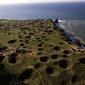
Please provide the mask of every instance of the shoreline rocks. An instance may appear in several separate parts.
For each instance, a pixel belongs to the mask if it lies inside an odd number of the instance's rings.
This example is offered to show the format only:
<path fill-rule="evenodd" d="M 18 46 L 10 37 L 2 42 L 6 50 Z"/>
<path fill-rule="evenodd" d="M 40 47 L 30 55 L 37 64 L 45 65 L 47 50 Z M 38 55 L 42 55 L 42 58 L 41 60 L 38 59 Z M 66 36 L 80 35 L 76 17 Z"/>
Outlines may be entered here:
<path fill-rule="evenodd" d="M 85 49 L 85 44 L 83 43 L 76 37 L 72 34 L 68 32 L 63 28 L 65 27 L 60 24 L 58 19 L 55 20 L 53 20 L 53 22 L 55 30 L 56 30 L 56 28 L 63 33 L 63 35 L 67 38 L 67 42 L 77 44 L 78 46 L 77 50 L 78 49 Z"/>

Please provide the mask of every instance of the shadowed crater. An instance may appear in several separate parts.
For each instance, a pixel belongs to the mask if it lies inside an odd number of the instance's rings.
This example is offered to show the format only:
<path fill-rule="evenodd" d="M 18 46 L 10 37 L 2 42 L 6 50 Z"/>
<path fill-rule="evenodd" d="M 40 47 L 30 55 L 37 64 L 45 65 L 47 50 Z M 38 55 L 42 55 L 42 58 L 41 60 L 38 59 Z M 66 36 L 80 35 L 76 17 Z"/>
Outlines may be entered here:
<path fill-rule="evenodd" d="M 2 62 L 5 57 L 6 56 L 0 55 L 0 62 Z"/>
<path fill-rule="evenodd" d="M 18 37 L 20 40 L 23 36 L 24 35 L 19 35 Z"/>
<path fill-rule="evenodd" d="M 25 39 L 25 43 L 28 44 L 29 42 L 29 40 Z"/>
<path fill-rule="evenodd" d="M 66 80 L 62 80 L 60 85 L 67 85 L 67 81 Z"/>
<path fill-rule="evenodd" d="M 24 46 L 24 43 L 20 43 L 20 46 Z"/>
<path fill-rule="evenodd" d="M 54 65 L 58 65 L 58 61 L 54 61 L 54 63 L 53 61 Z"/>
<path fill-rule="evenodd" d="M 37 55 L 41 55 L 42 53 L 43 52 L 38 52 Z"/>
<path fill-rule="evenodd" d="M 47 62 L 48 60 L 48 56 L 42 56 L 39 58 L 41 62 Z"/>
<path fill-rule="evenodd" d="M 60 47 L 58 46 L 56 46 L 52 49 L 56 50 L 60 50 Z"/>
<path fill-rule="evenodd" d="M 8 43 L 9 44 L 10 44 L 14 43 L 18 40 L 14 39 L 13 40 L 9 40 Z"/>
<path fill-rule="evenodd" d="M 53 72 L 53 67 L 46 67 L 45 73 L 46 72 L 48 74 L 52 74 Z"/>
<path fill-rule="evenodd" d="M 2 46 L 4 47 L 0 47 L 0 52 L 1 52 L 7 49 L 9 47 L 5 46 Z"/>
<path fill-rule="evenodd" d="M 34 69 L 30 68 L 25 70 L 20 74 L 19 79 L 19 80 L 24 81 L 25 79 L 29 79 L 31 76 L 33 72 L 33 70 Z"/>
<path fill-rule="evenodd" d="M 42 36 L 43 39 L 47 37 L 43 36 Z"/>
<path fill-rule="evenodd" d="M 70 50 L 64 50 L 63 53 L 65 54 L 69 54 L 70 52 Z"/>
<path fill-rule="evenodd" d="M 60 45 L 65 44 L 63 42 L 59 42 Z"/>
<path fill-rule="evenodd" d="M 8 72 L 7 71 L 6 69 L 4 73 L 0 73 L 0 85 L 10 85 L 10 82 L 13 81 L 14 77 L 14 75 L 13 75 Z"/>
<path fill-rule="evenodd" d="M 52 55 L 51 56 L 52 59 L 57 59 L 58 58 L 58 54 L 54 54 Z"/>
<path fill-rule="evenodd" d="M 49 45 L 49 47 L 53 47 L 53 45 Z"/>
<path fill-rule="evenodd" d="M 85 58 L 80 58 L 79 61 L 79 63 L 84 64 L 85 64 Z"/>
<path fill-rule="evenodd" d="M 73 75 L 71 81 L 72 83 L 76 83 L 77 79 L 77 76 L 75 75 Z"/>
<path fill-rule="evenodd" d="M 4 69 L 5 67 L 5 65 L 4 64 L 0 62 L 0 70 Z"/>
<path fill-rule="evenodd" d="M 40 43 L 39 42 L 38 47 L 42 47 L 42 43 Z"/>
<path fill-rule="evenodd" d="M 68 55 L 65 54 L 61 57 L 65 58 L 68 58 Z"/>
<path fill-rule="evenodd" d="M 40 63 L 36 63 L 34 66 L 35 69 L 37 69 L 41 66 Z"/>
<path fill-rule="evenodd" d="M 8 61 L 13 64 L 16 63 L 16 59 L 17 53 L 15 53 L 11 54 L 8 58 Z"/>
<path fill-rule="evenodd" d="M 24 38 L 30 38 L 30 35 L 28 35 Z"/>
<path fill-rule="evenodd" d="M 20 82 L 16 82 L 16 85 L 28 85 L 26 84 L 22 81 L 18 81 Z"/>
<path fill-rule="evenodd" d="M 67 64 L 68 66 L 67 61 L 68 60 L 63 59 L 61 60 L 59 60 L 59 66 L 62 68 L 67 68 Z"/>
<path fill-rule="evenodd" d="M 41 51 L 45 48 L 42 47 L 37 49 L 39 50 L 37 51 Z"/>
<path fill-rule="evenodd" d="M 20 39 L 19 42 L 23 42 L 24 41 Z"/>
<path fill-rule="evenodd" d="M 16 49 L 16 52 L 19 53 L 25 53 L 28 52 L 24 49 Z"/>
<path fill-rule="evenodd" d="M 45 41 L 48 41 L 47 37 L 46 39 L 45 37 Z"/>

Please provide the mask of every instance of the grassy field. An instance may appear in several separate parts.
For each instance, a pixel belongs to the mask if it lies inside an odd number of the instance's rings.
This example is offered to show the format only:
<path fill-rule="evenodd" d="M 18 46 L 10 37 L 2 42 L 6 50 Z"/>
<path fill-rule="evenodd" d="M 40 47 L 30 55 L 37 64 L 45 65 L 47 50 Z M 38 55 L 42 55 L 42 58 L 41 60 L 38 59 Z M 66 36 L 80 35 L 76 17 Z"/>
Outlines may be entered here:
<path fill-rule="evenodd" d="M 54 28 L 53 21 L 49 19 L 48 20 L 42 19 L 38 19 L 40 20 L 0 20 L 0 85 L 84 85 L 85 83 L 85 50 L 79 50 L 75 49 L 78 47 L 75 43 L 71 43 L 69 44 L 65 36 L 61 34 L 63 33 L 56 28 L 56 31 Z"/>

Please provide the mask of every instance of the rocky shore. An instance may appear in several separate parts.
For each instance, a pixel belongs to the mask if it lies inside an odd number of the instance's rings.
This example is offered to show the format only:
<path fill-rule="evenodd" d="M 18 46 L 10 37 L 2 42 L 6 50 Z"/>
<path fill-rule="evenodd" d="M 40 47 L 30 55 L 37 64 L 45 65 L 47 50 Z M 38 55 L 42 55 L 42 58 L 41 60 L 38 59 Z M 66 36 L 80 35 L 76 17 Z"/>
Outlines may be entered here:
<path fill-rule="evenodd" d="M 58 18 L 57 20 L 53 20 L 54 24 L 54 28 L 56 29 L 56 28 L 62 32 L 62 36 L 63 35 L 67 38 L 67 42 L 71 44 L 73 44 L 73 43 L 78 45 L 78 48 L 76 49 L 85 49 L 85 44 L 79 40 L 80 39 L 74 36 L 74 35 L 69 32 L 68 32 L 63 28 L 65 27 L 60 24 L 62 23 L 59 23 Z"/>

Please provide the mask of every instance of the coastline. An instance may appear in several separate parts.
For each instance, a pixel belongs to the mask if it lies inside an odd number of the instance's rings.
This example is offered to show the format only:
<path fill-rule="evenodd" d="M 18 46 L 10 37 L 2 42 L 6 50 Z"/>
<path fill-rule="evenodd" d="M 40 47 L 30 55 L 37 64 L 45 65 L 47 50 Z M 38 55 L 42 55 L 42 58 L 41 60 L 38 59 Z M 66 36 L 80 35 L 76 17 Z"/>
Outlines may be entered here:
<path fill-rule="evenodd" d="M 85 44 L 85 28 L 84 30 L 85 26 L 85 20 L 62 20 L 60 23 L 65 26 L 65 30 L 66 30 L 72 34 L 76 37 L 82 42 Z"/>
<path fill-rule="evenodd" d="M 78 48 L 76 49 L 85 49 L 85 43 L 84 43 L 79 39 L 80 37 L 75 36 L 75 35 L 68 31 L 66 31 L 65 26 L 61 24 L 62 20 L 58 20 L 58 23 L 56 23 L 56 19 L 53 20 L 54 26 L 56 28 L 60 31 L 62 31 L 62 35 L 63 35 L 67 38 L 67 42 L 71 44 L 73 43 L 78 45 Z"/>

